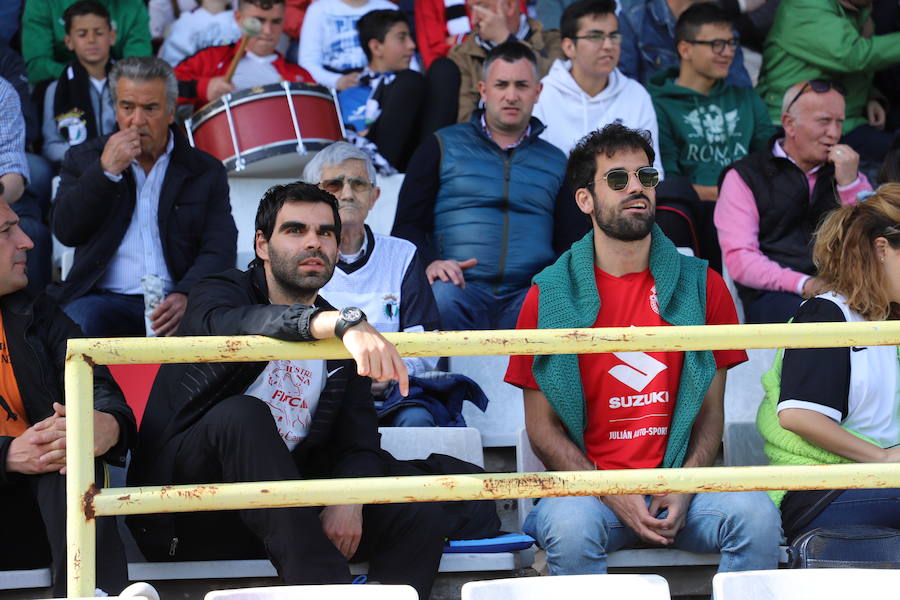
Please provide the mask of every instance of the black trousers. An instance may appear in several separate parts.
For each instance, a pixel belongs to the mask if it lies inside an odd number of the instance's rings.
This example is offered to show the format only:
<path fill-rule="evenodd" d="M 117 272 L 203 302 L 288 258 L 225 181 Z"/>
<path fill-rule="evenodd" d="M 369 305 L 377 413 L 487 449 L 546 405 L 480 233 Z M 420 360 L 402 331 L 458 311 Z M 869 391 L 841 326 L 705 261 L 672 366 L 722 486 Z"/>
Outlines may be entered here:
<path fill-rule="evenodd" d="M 0 570 L 44 568 L 51 564 L 53 576 L 53 592 L 56 597 L 66 597 L 66 521 L 65 476 L 54 472 L 40 475 L 12 475 L 12 485 L 0 487 L 0 509 L 5 516 L 3 527 L 3 542 L 0 546 Z M 97 587 L 112 595 L 118 594 L 128 583 L 125 552 L 117 531 L 115 517 L 98 517 L 97 522 Z M 103 466 L 97 461 L 97 481 L 103 483 Z"/>
<path fill-rule="evenodd" d="M 177 514 L 175 524 L 177 542 L 170 560 L 216 560 L 268 556 L 286 584 L 348 583 L 351 579 L 348 563 L 324 533 L 319 519 L 320 507 L 293 507 L 289 508 L 187 513 Z M 196 424 L 173 441 L 164 460 L 175 460 L 174 484 L 301 479 L 301 470 L 279 435 L 268 407 L 257 399 L 249 396 L 233 396 L 217 404 Z M 363 532 L 359 547 L 352 561 L 369 561 L 369 578 L 384 584 L 409 584 L 416 588 L 420 598 L 427 599 L 440 562 L 446 526 L 440 506 L 434 503 L 366 505 L 363 510 Z"/>

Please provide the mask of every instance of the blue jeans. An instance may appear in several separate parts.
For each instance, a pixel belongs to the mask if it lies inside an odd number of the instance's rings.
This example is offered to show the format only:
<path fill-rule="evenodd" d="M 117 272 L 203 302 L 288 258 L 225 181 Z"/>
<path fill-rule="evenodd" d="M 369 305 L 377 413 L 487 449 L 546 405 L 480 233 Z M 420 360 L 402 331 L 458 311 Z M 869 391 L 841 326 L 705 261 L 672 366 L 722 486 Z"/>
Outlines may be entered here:
<path fill-rule="evenodd" d="M 441 318 L 441 329 L 447 331 L 503 329 L 514 329 L 528 288 L 500 294 L 495 294 L 485 285 L 475 282 L 467 282 L 464 289 L 450 283 L 437 280 L 431 285 Z"/>
<path fill-rule="evenodd" d="M 401 408 L 395 412 L 392 420 L 390 426 L 395 427 L 435 427 L 436 423 L 430 411 L 424 407 L 420 406 L 407 406 Z"/>
<path fill-rule="evenodd" d="M 144 301 L 142 295 L 126 295 L 105 291 L 95 291 L 70 302 L 63 307 L 64 312 L 79 325 L 86 336 L 93 337 L 145 336 L 146 332 L 144 321 Z"/>
<path fill-rule="evenodd" d="M 697 553 L 721 552 L 719 572 L 774 569 L 778 566 L 781 525 L 779 511 L 764 492 L 697 493 L 690 505 L 684 527 L 676 536 L 673 547 Z M 607 553 L 640 544 L 641 540 L 633 531 L 622 524 L 614 513 L 595 496 L 542 498 L 523 524 L 523 532 L 534 537 L 546 553 L 550 575 L 597 574 L 607 572 Z"/>
<path fill-rule="evenodd" d="M 900 489 L 892 488 L 885 489 L 851 489 L 845 490 L 823 511 L 802 529 L 801 533 L 820 527 L 830 527 L 850 525 L 864 525 L 879 526 L 900 529 Z"/>

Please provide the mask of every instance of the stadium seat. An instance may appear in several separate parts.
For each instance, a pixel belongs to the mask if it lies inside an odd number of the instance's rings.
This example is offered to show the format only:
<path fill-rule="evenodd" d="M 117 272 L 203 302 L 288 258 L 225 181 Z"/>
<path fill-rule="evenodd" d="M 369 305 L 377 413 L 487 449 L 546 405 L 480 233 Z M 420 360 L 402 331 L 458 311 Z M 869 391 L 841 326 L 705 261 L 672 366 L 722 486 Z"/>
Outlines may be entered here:
<path fill-rule="evenodd" d="M 778 570 L 717 573 L 713 579 L 713 600 L 845 600 L 849 598 L 888 598 L 900 588 L 900 570 L 878 569 L 780 569 Z"/>
<path fill-rule="evenodd" d="M 356 600 L 418 600 L 418 595 L 413 587 L 406 585 L 305 585 L 301 586 L 280 586 L 212 591 L 206 594 L 205 600 Z"/>
<path fill-rule="evenodd" d="M 486 581 L 468 582 L 462 586 L 461 600 L 544 600 L 551 597 L 560 598 L 627 598 L 635 600 L 670 600 L 670 593 L 667 581 L 659 575 L 633 574 L 605 574 L 601 575 L 573 575 L 565 576 L 516 578 Z"/>

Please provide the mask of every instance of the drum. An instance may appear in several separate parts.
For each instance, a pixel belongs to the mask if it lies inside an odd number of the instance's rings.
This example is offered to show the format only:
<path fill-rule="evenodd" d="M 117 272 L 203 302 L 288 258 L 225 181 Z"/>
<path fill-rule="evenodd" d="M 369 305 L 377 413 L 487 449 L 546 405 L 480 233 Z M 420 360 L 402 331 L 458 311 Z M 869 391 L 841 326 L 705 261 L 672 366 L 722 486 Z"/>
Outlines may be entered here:
<path fill-rule="evenodd" d="M 304 83 L 283 81 L 279 83 L 239 90 L 206 105 L 185 122 L 185 127 L 192 145 L 220 159 L 229 171 L 229 176 L 285 178 L 299 179 L 305 164 L 317 151 L 345 136 L 336 97 L 328 88 Z"/>

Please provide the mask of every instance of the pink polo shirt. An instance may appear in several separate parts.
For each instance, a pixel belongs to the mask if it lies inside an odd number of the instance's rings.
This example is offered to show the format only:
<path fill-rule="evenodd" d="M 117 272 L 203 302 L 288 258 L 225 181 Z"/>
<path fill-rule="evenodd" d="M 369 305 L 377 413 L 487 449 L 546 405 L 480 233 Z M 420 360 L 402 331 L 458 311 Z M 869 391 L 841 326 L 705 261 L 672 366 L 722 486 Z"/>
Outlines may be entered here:
<path fill-rule="evenodd" d="M 800 294 L 808 275 L 783 267 L 763 254 L 759 246 L 759 215 L 756 203 L 749 187 L 736 170 L 732 169 L 727 173 L 720 188 L 714 214 L 714 220 L 725 265 L 729 274 L 736 282 L 755 289 L 787 292 Z M 842 205 L 856 204 L 858 193 L 872 189 L 865 175 L 860 173 L 855 181 L 847 185 L 837 187 Z M 811 197 L 820 165 L 805 173 Z M 785 153 L 782 147 L 782 140 L 777 140 L 772 149 L 773 155 L 796 162 Z"/>

